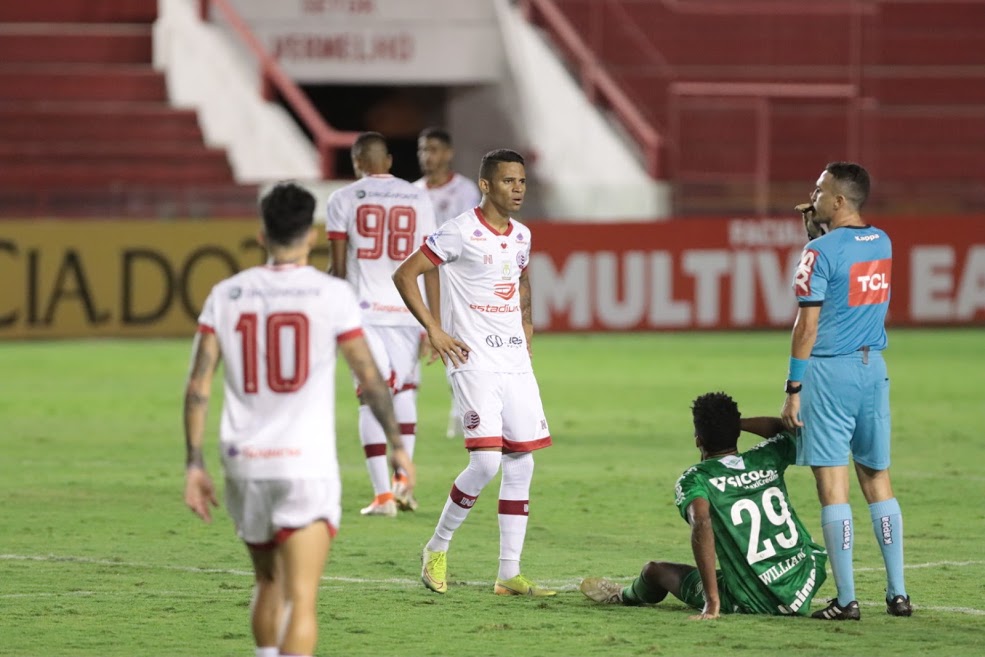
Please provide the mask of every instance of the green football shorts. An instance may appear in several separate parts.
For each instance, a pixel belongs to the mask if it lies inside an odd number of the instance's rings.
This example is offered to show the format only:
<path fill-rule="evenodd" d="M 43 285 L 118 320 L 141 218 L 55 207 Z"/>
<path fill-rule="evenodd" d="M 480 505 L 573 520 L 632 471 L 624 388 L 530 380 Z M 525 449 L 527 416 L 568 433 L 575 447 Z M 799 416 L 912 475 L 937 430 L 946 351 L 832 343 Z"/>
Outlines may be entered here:
<path fill-rule="evenodd" d="M 699 572 L 696 568 L 682 579 L 679 599 L 689 606 L 700 611 L 704 608 L 705 602 L 703 594 L 703 584 Z M 720 610 L 722 614 L 733 613 L 739 613 L 740 609 L 727 587 L 721 570 L 716 570 L 716 577 L 718 585 L 720 602 Z"/>

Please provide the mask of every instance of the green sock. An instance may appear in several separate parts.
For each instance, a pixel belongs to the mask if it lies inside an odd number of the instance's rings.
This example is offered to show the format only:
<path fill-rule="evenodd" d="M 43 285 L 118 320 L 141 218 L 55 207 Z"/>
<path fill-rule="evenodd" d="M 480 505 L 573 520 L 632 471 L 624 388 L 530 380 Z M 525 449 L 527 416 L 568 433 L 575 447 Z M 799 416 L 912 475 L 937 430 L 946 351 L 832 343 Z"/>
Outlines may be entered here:
<path fill-rule="evenodd" d="M 646 582 L 641 574 L 628 586 L 623 589 L 623 603 L 626 605 L 635 606 L 643 604 L 655 604 L 661 602 L 667 595 L 667 590 L 659 590 L 652 587 Z"/>

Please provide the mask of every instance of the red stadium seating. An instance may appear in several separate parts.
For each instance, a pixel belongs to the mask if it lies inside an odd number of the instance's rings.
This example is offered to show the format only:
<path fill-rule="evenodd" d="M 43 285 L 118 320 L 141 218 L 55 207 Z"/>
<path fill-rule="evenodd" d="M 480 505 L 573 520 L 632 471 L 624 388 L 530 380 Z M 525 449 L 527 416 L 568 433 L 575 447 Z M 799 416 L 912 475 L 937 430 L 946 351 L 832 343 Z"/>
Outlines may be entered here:
<path fill-rule="evenodd" d="M 667 167 L 657 174 L 675 184 L 676 209 L 682 213 L 736 212 L 761 214 L 788 210 L 788 188 L 802 197 L 825 161 L 856 158 L 868 166 L 878 184 L 872 204 L 878 209 L 908 212 L 913 194 L 894 194 L 895 190 L 916 190 L 934 196 L 939 208 L 955 212 L 985 210 L 985 57 L 985 3 L 962 0 L 874 0 L 867 2 L 792 0 L 725 1 L 718 0 L 525 0 L 530 18 L 556 40 L 568 56 L 547 4 L 557 7 L 594 56 L 651 125 L 665 137 Z M 853 95 L 815 93 L 823 84 L 858 89 Z M 737 92 L 736 84 L 779 83 L 782 87 Z M 680 83 L 706 83 L 697 94 L 679 95 Z M 755 200 L 757 187 L 769 186 L 769 206 Z"/>
<path fill-rule="evenodd" d="M 0 2 L 0 216 L 252 216 L 255 212 L 256 189 L 235 184 L 224 151 L 205 147 L 195 112 L 169 107 L 163 74 L 152 69 L 152 25 L 157 13 L 157 0 L 46 0 L 42 2 Z"/>

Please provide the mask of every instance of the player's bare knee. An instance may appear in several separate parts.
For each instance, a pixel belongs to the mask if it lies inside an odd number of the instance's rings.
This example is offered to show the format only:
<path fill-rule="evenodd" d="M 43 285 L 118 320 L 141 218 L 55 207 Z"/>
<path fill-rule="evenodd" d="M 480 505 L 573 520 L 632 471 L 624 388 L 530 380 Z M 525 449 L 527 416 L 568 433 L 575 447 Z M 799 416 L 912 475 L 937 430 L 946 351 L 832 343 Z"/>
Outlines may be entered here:
<path fill-rule="evenodd" d="M 866 500 L 870 504 L 880 502 L 894 497 L 889 473 L 889 469 L 877 470 L 856 462 L 855 467 L 861 489 Z"/>
<path fill-rule="evenodd" d="M 644 566 L 641 572 L 641 576 L 647 581 L 653 583 L 659 583 L 661 576 L 661 568 L 665 565 L 663 562 L 649 561 Z"/>

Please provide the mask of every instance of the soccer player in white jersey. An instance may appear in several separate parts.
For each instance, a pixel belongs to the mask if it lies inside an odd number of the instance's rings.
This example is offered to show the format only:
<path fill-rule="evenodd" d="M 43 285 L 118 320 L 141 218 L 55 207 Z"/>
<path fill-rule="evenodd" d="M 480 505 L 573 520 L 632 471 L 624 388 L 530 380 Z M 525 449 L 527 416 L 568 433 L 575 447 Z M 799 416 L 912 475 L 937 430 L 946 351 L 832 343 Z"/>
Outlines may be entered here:
<path fill-rule="evenodd" d="M 364 318 L 366 336 L 380 371 L 390 382 L 394 395 L 393 404 L 403 443 L 413 459 L 417 421 L 415 372 L 420 351 L 421 329 L 395 289 L 391 277 L 397 266 L 420 246 L 424 238 L 435 230 L 434 211 L 426 192 L 389 173 L 393 161 L 383 135 L 368 131 L 357 138 L 351 149 L 352 162 L 359 180 L 333 193 L 328 200 L 327 228 L 332 257 L 329 273 L 349 281 L 355 289 Z M 360 397 L 359 432 L 375 497 L 369 505 L 361 510 L 362 515 L 396 516 L 397 509 L 414 510 L 418 504 L 405 489 L 403 472 L 395 472 L 391 482 L 386 459 L 386 442 L 383 430 L 356 388 Z M 428 285 L 435 287 L 430 296 L 437 299 L 437 276 L 431 276 Z"/>
<path fill-rule="evenodd" d="M 316 234 L 313 228 L 314 196 L 295 184 L 278 184 L 261 202 L 263 226 L 260 238 L 270 254 L 266 265 L 247 269 L 214 286 L 200 315 L 184 403 L 186 454 L 185 503 L 206 522 L 211 522 L 210 506 L 218 506 L 215 488 L 205 466 L 202 448 L 212 379 L 220 358 L 225 361 L 225 383 L 219 447 L 226 478 L 226 504 L 240 538 L 245 542 L 253 564 L 256 586 L 250 612 L 257 656 L 313 655 L 317 638 L 316 595 L 332 539 L 339 525 L 341 488 L 335 441 L 334 386 L 337 347 L 342 352 L 363 388 L 363 397 L 385 430 L 395 465 L 407 470 L 413 480 L 413 465 L 401 443 L 388 388 L 377 368 L 362 333 L 359 306 L 350 286 L 306 265 Z"/>
<path fill-rule="evenodd" d="M 414 185 L 427 190 L 434 207 L 437 225 L 441 225 L 446 221 L 474 208 L 481 201 L 481 194 L 475 183 L 470 179 L 452 170 L 451 165 L 454 154 L 451 136 L 446 130 L 436 127 L 429 127 L 422 131 L 418 138 L 418 158 L 423 177 L 414 182 Z M 453 397 L 448 419 L 447 438 L 464 437 L 461 414 L 455 406 Z M 415 371 L 415 378 L 419 378 L 419 366 Z"/>
<path fill-rule="evenodd" d="M 440 594 L 447 591 L 447 552 L 454 531 L 462 524 L 483 489 L 503 467 L 499 497 L 500 563 L 494 590 L 496 594 L 546 596 L 556 593 L 533 583 L 520 573 L 520 558 L 527 528 L 530 486 L 534 467 L 533 451 L 552 444 L 531 362 L 530 345 L 532 334 L 530 283 L 527 273 L 531 241 L 529 229 L 509 216 L 520 209 L 527 186 L 523 158 L 512 150 L 497 150 L 486 154 L 481 162 L 479 186 L 483 193 L 481 205 L 443 224 L 394 274 L 393 280 L 412 313 L 426 329 L 430 342 L 448 368 L 454 396 L 462 412 L 469 463 L 455 480 L 434 534 L 423 551 L 422 579 L 426 587 Z M 441 322 L 436 321 L 423 302 L 417 281 L 418 277 L 437 268 L 440 273 Z"/>
<path fill-rule="evenodd" d="M 418 138 L 418 160 L 423 176 L 412 184 L 427 191 L 433 204 L 438 226 L 479 204 L 481 197 L 480 191 L 473 180 L 452 170 L 451 165 L 454 154 L 451 136 L 446 130 L 436 127 L 429 127 L 422 131 Z"/>

